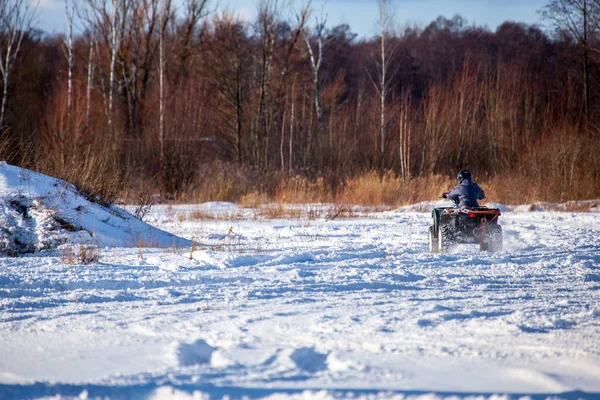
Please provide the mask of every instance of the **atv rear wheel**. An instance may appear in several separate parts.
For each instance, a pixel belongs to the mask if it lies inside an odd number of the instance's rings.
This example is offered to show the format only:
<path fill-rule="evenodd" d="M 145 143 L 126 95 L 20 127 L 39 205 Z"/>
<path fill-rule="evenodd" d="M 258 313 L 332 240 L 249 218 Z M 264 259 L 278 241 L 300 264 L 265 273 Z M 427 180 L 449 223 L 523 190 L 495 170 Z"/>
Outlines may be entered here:
<path fill-rule="evenodd" d="M 439 226 L 438 237 L 438 246 L 439 252 L 445 252 L 451 250 L 454 246 L 455 232 L 451 225 L 446 224 L 442 224 Z"/>
<path fill-rule="evenodd" d="M 492 224 L 487 227 L 484 239 L 480 246 L 480 250 L 484 251 L 488 251 L 494 253 L 501 251 L 503 246 L 503 238 L 502 229 L 500 225 Z"/>
<path fill-rule="evenodd" d="M 438 253 L 439 251 L 439 246 L 438 239 L 435 234 L 435 230 L 434 226 L 430 226 L 429 228 L 428 235 L 429 251 L 432 253 Z"/>

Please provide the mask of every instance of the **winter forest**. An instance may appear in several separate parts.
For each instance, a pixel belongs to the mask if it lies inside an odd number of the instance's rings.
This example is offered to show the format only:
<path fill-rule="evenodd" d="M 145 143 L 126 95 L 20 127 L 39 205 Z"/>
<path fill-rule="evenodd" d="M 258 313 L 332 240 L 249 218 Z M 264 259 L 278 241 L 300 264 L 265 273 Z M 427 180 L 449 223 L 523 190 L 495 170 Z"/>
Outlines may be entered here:
<path fill-rule="evenodd" d="M 248 21 L 231 12 L 218 11 L 210 0 L 65 0 L 66 33 L 49 34 L 38 29 L 35 0 L 0 0 L 0 62 L 2 102 L 0 112 L 0 159 L 67 180 L 88 194 L 112 201 L 147 202 L 151 199 L 186 201 L 275 201 L 294 202 L 333 201 L 366 204 L 398 204 L 435 198 L 454 181 L 458 169 L 469 168 L 492 200 L 510 203 L 600 198 L 600 0 L 551 0 L 540 11 L 543 27 L 507 21 L 494 30 L 474 25 L 457 15 L 450 19 L 432 15 L 432 22 L 421 27 L 403 24 L 401 3 L 384 0 L 372 2 L 378 8 L 377 35 L 360 39 L 348 25 L 331 26 L 323 13 L 309 3 L 260 0 L 256 20 Z"/>

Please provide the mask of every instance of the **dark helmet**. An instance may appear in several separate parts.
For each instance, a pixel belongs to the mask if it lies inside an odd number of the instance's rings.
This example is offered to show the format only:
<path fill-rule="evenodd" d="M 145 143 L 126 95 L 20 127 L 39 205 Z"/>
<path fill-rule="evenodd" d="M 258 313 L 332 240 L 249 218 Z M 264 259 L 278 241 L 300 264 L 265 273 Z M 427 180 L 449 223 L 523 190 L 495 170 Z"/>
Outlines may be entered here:
<path fill-rule="evenodd" d="M 462 183 L 463 180 L 472 180 L 472 175 L 470 171 L 465 169 L 459 172 L 457 178 L 459 183 Z"/>

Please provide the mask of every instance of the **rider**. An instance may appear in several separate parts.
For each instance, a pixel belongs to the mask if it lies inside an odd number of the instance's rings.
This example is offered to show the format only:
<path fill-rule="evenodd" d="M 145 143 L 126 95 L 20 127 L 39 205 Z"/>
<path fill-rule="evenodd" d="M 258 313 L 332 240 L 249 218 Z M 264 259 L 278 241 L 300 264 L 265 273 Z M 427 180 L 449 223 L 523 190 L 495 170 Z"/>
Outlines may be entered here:
<path fill-rule="evenodd" d="M 472 173 L 465 169 L 459 172 L 457 177 L 459 184 L 449 192 L 443 194 L 442 197 L 447 198 L 454 202 L 458 207 L 480 207 L 477 201 L 485 198 L 484 191 L 479 186 L 479 185 L 472 181 Z"/>

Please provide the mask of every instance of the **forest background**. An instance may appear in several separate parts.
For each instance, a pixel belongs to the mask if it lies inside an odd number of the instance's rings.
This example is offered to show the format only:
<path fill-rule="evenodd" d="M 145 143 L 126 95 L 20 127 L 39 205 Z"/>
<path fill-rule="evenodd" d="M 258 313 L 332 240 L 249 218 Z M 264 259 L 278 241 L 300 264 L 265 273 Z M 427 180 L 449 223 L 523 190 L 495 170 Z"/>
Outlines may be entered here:
<path fill-rule="evenodd" d="M 359 39 L 349 25 L 328 26 L 326 15 L 314 11 L 309 2 L 298 8 L 277 0 L 261 0 L 253 22 L 216 9 L 208 0 L 186 0 L 176 5 L 169 0 L 65 0 L 66 34 L 48 34 L 36 28 L 37 12 L 35 0 L 0 0 L 0 159 L 65 179 L 91 196 L 128 203 L 226 201 L 252 205 L 264 202 L 331 202 L 389 206 L 433 199 L 454 184 L 457 171 L 468 167 L 493 201 L 515 204 L 542 200 L 559 202 L 600 197 L 600 0 L 552 0 L 540 11 L 545 27 L 506 21 L 495 30 L 470 24 L 461 17 L 439 17 L 424 28 L 397 24 L 401 11 L 389 0 L 373 1 L 379 12 L 376 36 Z"/>

